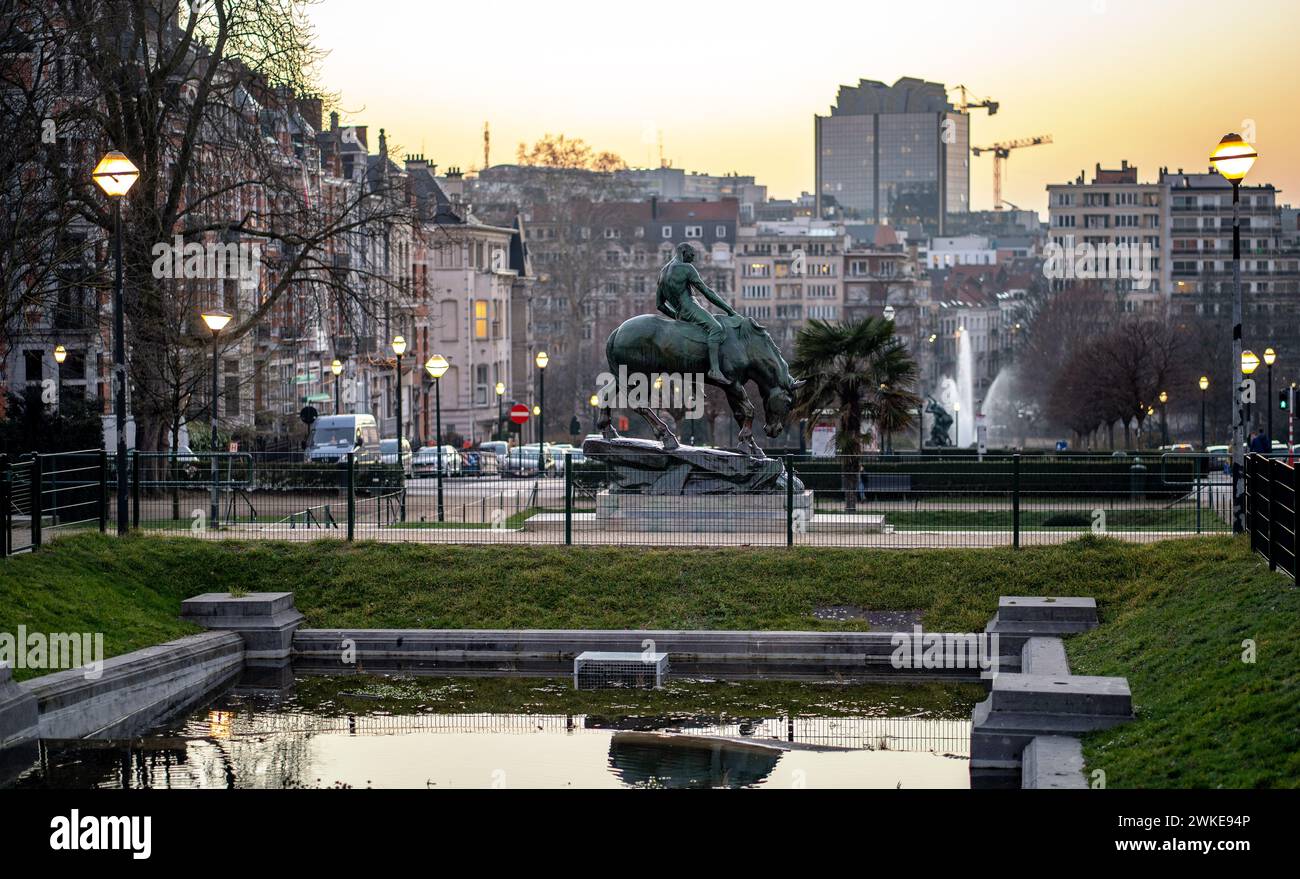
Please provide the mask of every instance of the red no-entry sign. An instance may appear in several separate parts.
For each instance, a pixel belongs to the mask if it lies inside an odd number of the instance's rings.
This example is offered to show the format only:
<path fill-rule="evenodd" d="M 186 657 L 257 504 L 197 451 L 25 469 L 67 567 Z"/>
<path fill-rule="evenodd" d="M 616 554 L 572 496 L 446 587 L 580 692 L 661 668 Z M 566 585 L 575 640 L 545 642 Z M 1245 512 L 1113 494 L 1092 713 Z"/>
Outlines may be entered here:
<path fill-rule="evenodd" d="M 515 404 L 510 411 L 510 418 L 512 422 L 522 425 L 529 419 L 530 414 L 528 408 L 523 404 Z"/>

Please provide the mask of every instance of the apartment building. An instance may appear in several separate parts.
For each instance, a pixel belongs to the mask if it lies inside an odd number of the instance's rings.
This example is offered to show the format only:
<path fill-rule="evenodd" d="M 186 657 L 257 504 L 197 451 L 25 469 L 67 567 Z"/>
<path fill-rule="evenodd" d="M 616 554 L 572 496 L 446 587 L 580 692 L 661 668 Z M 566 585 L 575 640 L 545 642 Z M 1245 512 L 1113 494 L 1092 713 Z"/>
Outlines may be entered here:
<path fill-rule="evenodd" d="M 1049 215 L 1049 254 L 1044 270 L 1056 290 L 1073 285 L 1089 285 L 1113 294 L 1120 308 L 1127 312 L 1155 316 L 1164 315 L 1170 292 L 1169 286 L 1170 222 L 1168 188 L 1164 181 L 1138 182 L 1138 168 L 1123 160 L 1118 169 L 1103 169 L 1098 162 L 1091 181 L 1086 181 L 1083 171 L 1070 183 L 1048 185 Z"/>
<path fill-rule="evenodd" d="M 840 320 L 844 315 L 844 265 L 851 240 L 842 224 L 805 217 L 789 221 L 765 222 L 741 228 L 737 237 L 733 305 L 739 313 L 754 318 L 768 328 L 774 339 L 788 355 L 792 354 L 795 334 L 809 319 Z"/>

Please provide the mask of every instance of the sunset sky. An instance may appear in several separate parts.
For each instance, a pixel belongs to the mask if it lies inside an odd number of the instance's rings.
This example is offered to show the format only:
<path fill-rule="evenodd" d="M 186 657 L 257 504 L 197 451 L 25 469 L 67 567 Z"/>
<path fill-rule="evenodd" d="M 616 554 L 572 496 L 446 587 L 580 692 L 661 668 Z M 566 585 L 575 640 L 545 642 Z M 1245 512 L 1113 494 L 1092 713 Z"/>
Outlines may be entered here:
<path fill-rule="evenodd" d="M 402 152 L 422 152 L 441 166 L 481 167 L 483 122 L 491 122 L 493 163 L 512 162 L 519 142 L 558 132 L 617 153 L 632 166 L 656 165 L 661 131 L 666 158 L 676 167 L 718 174 L 732 171 L 756 175 L 774 197 L 792 197 L 813 188 L 813 114 L 828 112 L 839 85 L 912 76 L 968 89 L 1002 103 L 996 117 L 974 110 L 973 145 L 1050 133 L 1055 143 L 1016 151 L 1008 161 L 1003 198 L 1022 207 L 1045 211 L 1045 185 L 1128 158 L 1150 180 L 1160 165 L 1204 171 L 1210 150 L 1222 134 L 1252 125 L 1261 157 L 1248 179 L 1278 185 L 1283 203 L 1300 203 L 1299 17 L 1295 0 L 1072 0 L 897 3 L 872 0 L 809 3 L 703 2 L 430 3 L 401 0 L 324 0 L 311 11 L 321 45 L 331 53 L 322 67 L 324 85 L 340 95 L 344 121 L 384 128 Z M 992 158 L 972 158 L 972 207 L 992 207 Z"/>

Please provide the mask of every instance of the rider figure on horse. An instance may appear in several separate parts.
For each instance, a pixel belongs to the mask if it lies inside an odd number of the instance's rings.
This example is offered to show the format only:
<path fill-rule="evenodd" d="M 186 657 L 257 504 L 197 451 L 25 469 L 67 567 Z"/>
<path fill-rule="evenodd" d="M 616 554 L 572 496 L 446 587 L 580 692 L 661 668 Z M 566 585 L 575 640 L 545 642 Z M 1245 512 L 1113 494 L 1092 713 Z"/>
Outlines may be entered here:
<path fill-rule="evenodd" d="M 737 312 L 723 299 L 706 285 L 694 265 L 695 249 L 688 243 L 682 243 L 675 248 L 674 257 L 661 269 L 657 290 L 656 306 L 658 310 L 673 319 L 695 324 L 706 332 L 709 361 L 708 379 L 719 385 L 730 385 L 732 381 L 723 374 L 719 364 L 719 347 L 725 337 L 724 330 L 715 316 L 704 309 L 695 301 L 692 290 L 697 290 L 709 301 L 730 316 L 737 316 Z"/>

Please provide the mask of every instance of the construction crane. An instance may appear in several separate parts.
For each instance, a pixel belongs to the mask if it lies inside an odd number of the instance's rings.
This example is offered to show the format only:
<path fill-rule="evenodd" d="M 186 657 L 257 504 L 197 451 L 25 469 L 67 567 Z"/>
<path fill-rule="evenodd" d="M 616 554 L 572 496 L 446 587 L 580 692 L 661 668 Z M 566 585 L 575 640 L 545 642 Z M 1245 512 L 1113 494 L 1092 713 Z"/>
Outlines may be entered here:
<path fill-rule="evenodd" d="M 961 112 L 968 112 L 973 109 L 983 108 L 987 110 L 989 116 L 996 115 L 1000 103 L 987 98 L 979 98 L 970 95 L 967 88 L 963 85 L 959 85 L 954 88 L 961 96 L 961 100 L 955 105 L 955 109 Z"/>
<path fill-rule="evenodd" d="M 993 187 L 994 209 L 1001 210 L 1003 205 L 1001 195 L 1003 167 L 1003 161 L 1009 158 L 1010 150 L 1052 143 L 1052 135 L 1043 135 L 1035 137 L 1018 139 L 1012 141 L 995 143 L 989 146 L 971 148 L 971 153 L 978 158 L 983 152 L 992 152 L 994 161 L 993 166 L 994 182 Z"/>

